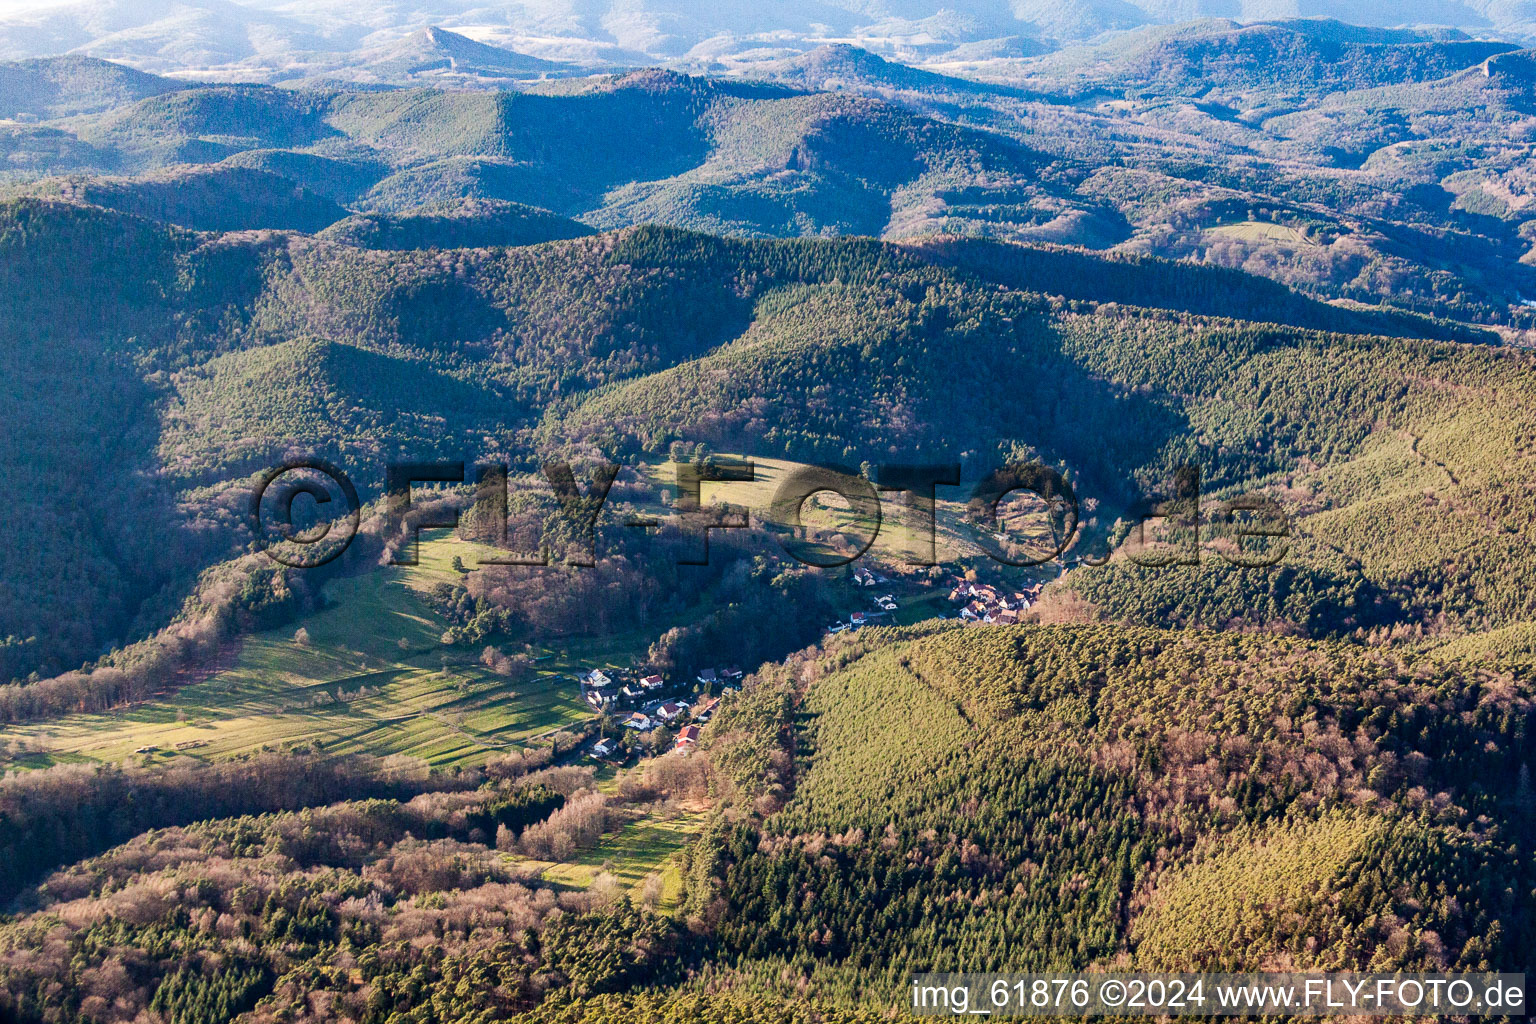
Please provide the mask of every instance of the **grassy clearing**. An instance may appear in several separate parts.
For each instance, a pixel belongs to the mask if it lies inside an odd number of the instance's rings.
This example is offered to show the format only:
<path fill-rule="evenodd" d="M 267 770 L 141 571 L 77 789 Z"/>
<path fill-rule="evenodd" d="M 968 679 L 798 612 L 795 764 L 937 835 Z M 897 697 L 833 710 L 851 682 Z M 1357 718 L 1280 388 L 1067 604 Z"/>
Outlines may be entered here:
<path fill-rule="evenodd" d="M 1291 246 L 1317 246 L 1317 242 L 1310 238 L 1303 232 L 1293 227 L 1275 223 L 1249 220 L 1225 225 L 1209 229 L 1211 234 L 1255 242 L 1265 242 Z"/>
<path fill-rule="evenodd" d="M 663 813 L 654 813 L 631 823 L 604 838 L 599 845 L 581 853 L 573 862 L 552 864 L 542 870 L 541 877 L 546 881 L 581 889 L 587 888 L 603 873 L 609 874 L 621 885 L 638 895 L 649 875 L 660 872 L 663 884 L 659 909 L 666 913 L 675 909 L 681 897 L 683 878 L 676 855 L 703 830 L 708 814 L 704 811 L 692 811 L 668 817 Z"/>

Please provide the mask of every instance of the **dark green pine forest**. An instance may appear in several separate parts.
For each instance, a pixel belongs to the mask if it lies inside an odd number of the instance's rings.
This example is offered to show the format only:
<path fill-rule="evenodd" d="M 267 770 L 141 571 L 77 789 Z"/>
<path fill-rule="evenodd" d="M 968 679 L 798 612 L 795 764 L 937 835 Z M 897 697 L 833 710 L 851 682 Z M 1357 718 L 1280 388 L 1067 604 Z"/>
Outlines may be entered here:
<path fill-rule="evenodd" d="M 0 1017 L 30 1024 L 476 1024 L 528 1022 L 856 1022 L 901 1018 L 909 975 L 923 971 L 1190 970 L 1526 971 L 1536 948 L 1531 724 L 1536 674 L 1536 396 L 1528 136 L 1536 129 L 1536 64 L 1512 45 L 1308 22 L 1140 30 L 1091 47 L 941 75 L 840 46 L 711 76 L 654 70 L 488 89 L 202 84 L 77 57 L 0 65 L 0 414 L 6 526 L 0 536 Z M 744 454 L 769 466 L 958 463 L 964 486 L 939 493 L 962 519 L 970 486 L 1007 462 L 1039 462 L 1073 487 L 1082 514 L 1059 567 L 1013 572 L 973 550 L 934 567 L 879 563 L 916 610 L 887 625 L 825 635 L 863 599 L 847 571 L 792 563 L 777 521 L 711 535 L 712 565 L 693 568 L 668 460 L 713 470 Z M 405 528 L 457 511 L 459 551 L 585 551 L 585 529 L 542 476 L 548 463 L 621 466 L 595 525 L 591 568 L 481 568 L 424 555 L 414 578 L 383 566 L 408 540 L 380 517 L 388 463 L 506 463 L 512 484 L 504 525 L 486 519 L 467 484 L 425 496 Z M 470 755 L 404 756 L 384 726 L 483 736 L 478 718 L 578 696 L 574 674 L 597 667 L 661 673 L 690 701 L 723 696 L 689 750 L 671 753 L 676 727 L 639 737 L 585 706 Z M 321 570 L 283 569 L 254 552 L 246 503 L 261 472 L 292 456 L 329 460 L 357 482 L 366 526 L 348 557 Z M 1017 625 L 962 625 L 943 598 L 955 580 L 1044 588 Z M 256 717 L 319 661 L 330 675 L 278 709 L 310 730 L 219 747 L 227 720 Z M 1286 522 L 1272 565 L 1251 565 L 1232 502 L 1260 499 Z M 1202 496 L 1158 534 L 1159 565 L 1134 540 L 1148 502 L 1172 501 L 1195 466 Z M 79 737 L 127 723 L 199 737 L 87 756 Z M 328 707 L 372 700 L 391 705 L 372 741 L 333 733 Z M 430 677 L 453 694 L 424 712 L 397 693 Z M 735 664 L 745 685 L 722 696 L 699 672 Z M 599 734 L 622 741 L 617 766 L 585 756 Z"/>

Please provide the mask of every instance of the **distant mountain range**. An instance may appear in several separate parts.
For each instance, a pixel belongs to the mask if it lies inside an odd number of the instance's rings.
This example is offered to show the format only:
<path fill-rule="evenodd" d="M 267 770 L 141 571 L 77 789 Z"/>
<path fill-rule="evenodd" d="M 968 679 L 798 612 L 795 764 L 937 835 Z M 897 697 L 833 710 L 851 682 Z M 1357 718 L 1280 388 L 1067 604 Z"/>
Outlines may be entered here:
<path fill-rule="evenodd" d="M 504 50 L 439 27 L 290 65 L 281 83 L 202 82 L 79 55 L 0 62 L 0 193 L 92 204 L 198 230 L 278 229 L 318 232 L 355 215 L 336 237 L 383 249 L 519 244 L 647 223 L 744 237 L 864 235 L 898 239 L 950 234 L 1087 247 L 1236 266 L 1322 297 L 1398 307 L 1518 331 L 1536 331 L 1536 189 L 1525 151 L 1507 143 L 1536 135 L 1536 62 L 1514 43 L 1471 39 L 1457 30 L 1378 29 L 1310 18 L 1250 25 L 1217 19 L 1140 28 L 1035 56 L 975 56 L 912 66 L 845 43 L 688 74 L 654 67 L 613 73 Z"/>
<path fill-rule="evenodd" d="M 957 0 L 940 8 L 907 0 L 785 0 L 770 5 L 692 0 L 532 0 L 424 0 L 406 5 L 370 0 L 22 0 L 0 12 L 0 58 L 19 59 L 68 53 L 108 58 L 146 70 L 276 80 L 330 71 L 345 61 L 379 64 L 384 72 L 519 76 L 556 70 L 539 60 L 593 67 L 676 61 L 703 66 L 789 57 L 827 43 L 844 42 L 908 62 L 1026 57 L 1106 33 L 1214 17 L 1249 22 L 1287 18 L 1331 18 L 1369 27 L 1439 27 L 1483 38 L 1536 41 L 1536 0 L 1079 0 Z"/>

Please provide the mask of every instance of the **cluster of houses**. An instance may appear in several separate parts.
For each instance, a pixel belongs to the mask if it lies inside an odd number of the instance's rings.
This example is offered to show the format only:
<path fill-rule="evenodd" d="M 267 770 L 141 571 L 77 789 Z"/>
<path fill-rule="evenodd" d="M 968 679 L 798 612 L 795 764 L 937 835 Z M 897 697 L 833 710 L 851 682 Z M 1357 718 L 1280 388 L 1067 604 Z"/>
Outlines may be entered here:
<path fill-rule="evenodd" d="M 592 669 L 579 677 L 583 700 L 596 711 L 610 711 L 622 706 L 632 706 L 635 702 L 649 699 L 652 706 L 659 706 L 662 702 L 657 698 L 668 686 L 662 675 L 654 673 L 644 675 L 599 669 Z M 707 691 L 717 688 L 728 690 L 739 689 L 744 675 L 743 670 L 735 665 L 723 668 L 705 668 L 696 675 L 697 682 Z"/>
<path fill-rule="evenodd" d="M 1023 613 L 1038 599 L 1042 584 L 1036 583 L 1020 591 L 1004 592 L 990 585 L 975 583 L 957 579 L 949 594 L 949 601 L 962 605 L 958 617 L 968 622 L 987 624 L 1014 624 L 1020 621 Z"/>
<path fill-rule="evenodd" d="M 659 703 L 641 710 L 636 710 L 620 721 L 622 727 L 640 732 L 646 732 L 663 725 L 675 722 L 689 710 L 691 705 L 687 701 L 678 700 Z"/>
<path fill-rule="evenodd" d="M 874 606 L 870 611 L 856 611 L 851 614 L 847 622 L 836 622 L 825 627 L 825 632 L 832 634 L 875 624 L 877 620 L 898 609 L 898 604 L 893 594 L 888 593 L 872 598 Z M 852 578 L 855 585 L 862 588 L 873 587 L 890 582 L 889 578 L 874 572 L 868 568 L 860 566 L 853 570 Z"/>
<path fill-rule="evenodd" d="M 684 749 L 697 744 L 702 725 L 710 720 L 721 699 L 719 696 L 705 696 L 692 703 L 681 699 L 658 702 L 633 711 L 618 723 L 624 728 L 639 733 L 646 733 L 661 727 L 687 721 L 679 727 L 674 743 L 677 748 Z M 624 753 L 619 741 L 601 737 L 588 751 L 588 756 L 601 761 Z"/>
<path fill-rule="evenodd" d="M 676 747 L 684 748 L 697 744 L 700 726 L 709 720 L 720 700 L 713 692 L 733 692 L 740 689 L 745 674 L 740 667 L 732 665 L 721 668 L 711 667 L 700 670 L 695 677 L 704 695 L 692 701 L 675 694 L 680 684 L 668 684 L 660 674 L 640 674 L 593 669 L 579 677 L 584 699 L 595 711 L 617 713 L 620 727 L 639 733 L 647 733 L 664 726 L 681 725 L 676 738 Z M 588 756 L 601 760 L 624 754 L 623 744 L 603 737 L 589 749 Z"/>
<path fill-rule="evenodd" d="M 664 688 L 665 683 L 661 674 L 635 675 L 629 676 L 623 673 L 593 669 L 579 677 L 584 701 L 595 710 L 605 710 L 621 702 L 641 699 Z"/>

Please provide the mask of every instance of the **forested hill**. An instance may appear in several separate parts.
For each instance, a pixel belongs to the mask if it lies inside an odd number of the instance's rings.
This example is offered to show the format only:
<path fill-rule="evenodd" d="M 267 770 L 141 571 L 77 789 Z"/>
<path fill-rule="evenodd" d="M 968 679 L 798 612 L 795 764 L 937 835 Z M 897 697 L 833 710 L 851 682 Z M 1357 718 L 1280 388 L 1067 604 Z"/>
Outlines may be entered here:
<path fill-rule="evenodd" d="M 337 460 L 372 494 L 388 458 L 504 456 L 523 467 L 550 453 L 661 455 L 675 439 L 757 454 L 850 464 L 888 458 L 960 458 L 975 477 L 1012 452 L 1034 453 L 1064 468 L 1106 507 L 1100 530 L 1140 495 L 1157 492 L 1179 462 L 1198 463 L 1212 492 L 1276 485 L 1306 518 L 1293 579 L 1234 572 L 1127 591 L 1121 564 L 1075 577 L 1073 585 L 1106 614 L 1213 624 L 1250 614 L 1316 631 L 1411 623 L 1442 614 L 1511 622 L 1526 616 L 1524 592 L 1480 577 L 1493 559 L 1522 559 L 1524 528 L 1513 518 L 1525 486 L 1531 359 L 1504 348 L 1315 330 L 1458 332 L 1429 320 L 1321 304 L 1233 272 L 956 240 L 914 248 L 864 241 L 746 241 L 650 227 L 526 247 L 437 250 L 360 248 L 381 232 L 465 230 L 457 219 L 349 228 L 347 245 L 289 231 L 198 234 L 90 206 L 24 199 L 0 208 L 0 245 L 13 280 L 0 297 L 10 342 L 15 467 L 61 466 L 57 477 L 19 472 L 18 505 L 37 509 L 39 538 L 17 553 L 1 624 L 6 676 L 58 672 L 164 620 L 194 569 L 240 546 L 238 483 L 295 451 Z M 85 452 L 117 468 L 105 483 L 62 470 Z M 100 368 L 67 389 L 46 385 L 64 365 Z M 89 514 L 104 486 L 124 496 L 104 523 Z M 148 563 L 137 556 L 136 532 L 160 538 Z M 1082 281 L 1103 280 L 1105 302 L 1087 299 Z M 1391 545 L 1365 524 L 1394 522 Z"/>
<path fill-rule="evenodd" d="M 713 728 L 712 761 L 756 812 L 721 829 L 698 859 L 701 903 L 713 899 L 722 953 L 730 965 L 768 991 L 883 1002 L 920 971 L 1057 970 L 1090 965 L 1145 971 L 1267 969 L 1471 970 L 1530 963 L 1531 845 L 1527 690 L 1507 677 L 1402 653 L 1249 635 L 1089 627 L 889 630 L 829 644 L 827 655 L 773 670 Z"/>

